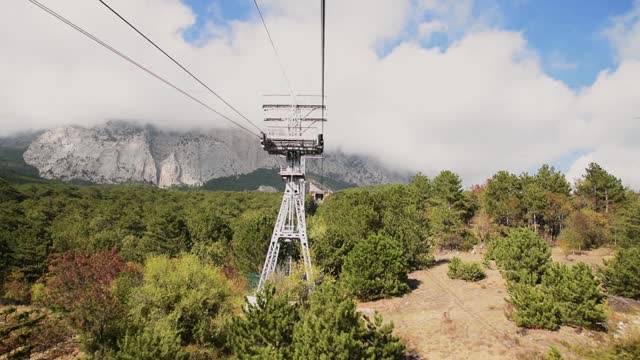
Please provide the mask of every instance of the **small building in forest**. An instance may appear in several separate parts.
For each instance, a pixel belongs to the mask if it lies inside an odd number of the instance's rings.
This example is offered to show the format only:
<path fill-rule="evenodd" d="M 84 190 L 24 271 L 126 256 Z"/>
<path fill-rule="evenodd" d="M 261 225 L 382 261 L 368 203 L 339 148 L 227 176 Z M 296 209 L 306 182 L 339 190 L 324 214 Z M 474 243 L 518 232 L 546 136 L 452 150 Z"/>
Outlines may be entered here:
<path fill-rule="evenodd" d="M 308 194 L 313 198 L 316 203 L 322 203 L 324 199 L 332 193 L 333 192 L 329 189 L 321 186 L 312 181 L 309 181 L 308 190 Z"/>

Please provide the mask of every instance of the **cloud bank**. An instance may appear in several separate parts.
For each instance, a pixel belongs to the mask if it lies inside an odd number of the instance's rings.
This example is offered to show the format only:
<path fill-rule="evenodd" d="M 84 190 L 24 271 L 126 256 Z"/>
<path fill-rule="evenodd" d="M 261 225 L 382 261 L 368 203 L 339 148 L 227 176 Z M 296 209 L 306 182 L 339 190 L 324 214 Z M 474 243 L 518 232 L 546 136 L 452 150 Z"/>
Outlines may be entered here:
<path fill-rule="evenodd" d="M 330 1 L 327 11 L 327 86 L 329 118 L 325 133 L 328 147 L 376 155 L 393 168 L 419 170 L 432 175 L 445 168 L 458 172 L 468 184 L 481 182 L 498 170 L 529 171 L 546 162 L 554 162 L 579 149 L 588 149 L 569 166 L 568 178 L 580 177 L 587 162 L 595 160 L 636 189 L 640 188 L 640 140 L 640 42 L 640 2 L 626 15 L 612 20 L 603 33 L 610 41 L 619 66 L 603 70 L 591 86 L 576 90 L 544 73 L 539 55 L 529 47 L 523 34 L 499 28 L 494 9 L 474 15 L 473 1 L 414 0 Z M 11 0 L 0 15 L 0 135 L 19 130 L 72 124 L 91 125 L 112 118 L 138 119 L 171 128 L 225 126 L 225 122 L 42 12 L 25 0 Z M 197 21 L 191 9 L 177 0 L 110 0 L 111 4 L 250 118 L 260 121 L 262 93 L 286 93 L 287 88 L 258 17 L 225 23 L 218 17 L 206 24 L 195 41 L 186 42 L 182 34 Z M 320 85 L 318 2 L 309 0 L 262 0 L 265 16 L 294 89 L 299 93 L 318 93 Z M 45 4 L 228 115 L 234 114 L 93 0 L 41 0 Z M 432 45 L 429 40 L 438 34 L 449 39 L 446 47 Z"/>

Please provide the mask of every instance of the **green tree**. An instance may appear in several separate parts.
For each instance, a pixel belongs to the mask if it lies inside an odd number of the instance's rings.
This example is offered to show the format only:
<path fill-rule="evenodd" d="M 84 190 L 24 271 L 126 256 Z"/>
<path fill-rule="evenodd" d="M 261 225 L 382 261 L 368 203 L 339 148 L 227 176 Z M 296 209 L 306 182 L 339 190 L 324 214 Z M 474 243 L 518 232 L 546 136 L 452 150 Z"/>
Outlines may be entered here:
<path fill-rule="evenodd" d="M 608 219 L 604 215 L 593 210 L 585 208 L 572 212 L 566 220 L 566 226 L 559 235 L 558 241 L 565 249 L 567 253 L 571 250 L 587 250 L 601 246 L 609 242 L 611 237 L 609 229 Z"/>
<path fill-rule="evenodd" d="M 355 303 L 338 288 L 333 281 L 325 281 L 321 286 L 315 289 L 311 296 L 308 306 L 302 313 L 300 321 L 295 325 L 293 337 L 293 359 L 403 359 L 404 347 L 399 339 L 392 335 L 393 326 L 389 324 L 383 325 L 381 317 L 377 316 L 372 320 L 366 319 L 357 311 Z"/>
<path fill-rule="evenodd" d="M 583 197 L 591 203 L 592 209 L 599 212 L 608 212 L 612 204 L 619 204 L 626 199 L 626 193 L 621 180 L 610 174 L 596 163 L 590 163 L 586 169 L 586 173 L 581 180 L 576 183 L 576 195 Z"/>
<path fill-rule="evenodd" d="M 275 222 L 275 218 L 271 212 L 263 211 L 254 211 L 241 215 L 234 225 L 234 234 L 231 243 L 231 249 L 234 261 L 237 268 L 241 273 L 259 273 L 263 265 L 265 255 L 268 249 Z"/>
<path fill-rule="evenodd" d="M 400 295 L 409 291 L 406 259 L 401 244 L 392 238 L 384 235 L 374 235 L 356 245 L 347 257 L 341 277 L 347 289 L 358 298 L 365 301 Z"/>
<path fill-rule="evenodd" d="M 633 247 L 640 246 L 640 202 L 637 198 L 632 201 L 621 211 L 614 224 L 615 232 L 614 236 L 617 244 L 622 247 Z"/>
<path fill-rule="evenodd" d="M 563 195 L 567 197 L 570 196 L 571 189 L 571 185 L 566 179 L 565 175 L 561 171 L 556 171 L 554 167 L 547 164 L 543 164 L 538 170 L 535 176 L 535 181 L 545 192 L 550 193 L 556 194 Z"/>
<path fill-rule="evenodd" d="M 515 228 L 509 230 L 506 237 L 497 239 L 490 244 L 490 248 L 487 254 L 487 259 L 494 259 L 502 271 L 508 281 L 525 282 L 531 284 L 536 284 L 540 282 L 542 275 L 546 272 L 551 260 L 551 249 L 547 243 L 534 232 L 525 228 Z"/>
<path fill-rule="evenodd" d="M 145 233 L 141 241 L 141 250 L 144 254 L 163 255 L 174 256 L 182 252 L 190 250 L 192 243 L 187 225 L 178 208 L 173 206 L 165 206 L 159 208 L 152 218 L 148 221 Z"/>
<path fill-rule="evenodd" d="M 614 258 L 609 261 L 605 261 L 605 267 L 602 271 L 604 286 L 609 293 L 633 299 L 640 300 L 640 247 L 633 247 L 619 249 Z"/>
<path fill-rule="evenodd" d="M 599 284 L 596 280 L 590 268 L 585 263 L 579 263 L 571 267 L 561 264 L 556 263 L 548 267 L 547 271 L 542 278 L 542 287 L 545 287 L 561 309 L 562 323 L 567 325 L 593 328 L 606 320 L 604 309 L 602 304 L 604 297 L 600 291 Z"/>
<path fill-rule="evenodd" d="M 500 171 L 489 179 L 483 193 L 483 200 L 484 206 L 488 214 L 492 216 L 497 222 L 509 226 L 515 226 L 521 221 L 521 192 L 522 188 L 520 180 L 517 176 L 506 171 Z"/>
<path fill-rule="evenodd" d="M 184 255 L 173 259 L 163 256 L 151 257 L 145 262 L 141 286 L 131 293 L 128 303 L 130 317 L 133 324 L 133 336 L 137 336 L 146 328 L 160 326 L 166 329 L 172 329 L 179 335 L 183 345 L 194 344 L 201 346 L 219 345 L 221 325 L 232 310 L 231 290 L 229 282 L 218 268 L 203 263 L 193 255 Z"/>
<path fill-rule="evenodd" d="M 555 330 L 559 328 L 561 324 L 561 308 L 556 302 L 552 295 L 548 293 L 547 288 L 538 286 L 533 286 L 525 283 L 509 282 L 507 288 L 508 293 L 511 297 L 507 300 L 513 307 L 513 311 L 510 315 L 513 320 L 518 326 L 526 328 L 535 328 L 551 330 Z"/>
<path fill-rule="evenodd" d="M 284 295 L 277 295 L 274 287 L 267 285 L 262 293 L 258 293 L 255 304 L 247 303 L 244 308 L 244 315 L 233 320 L 229 337 L 230 346 L 238 357 L 243 358 L 282 359 L 290 359 L 293 354 L 293 334 L 294 326 L 300 318 L 295 305 L 290 304 L 289 298 Z"/>
<path fill-rule="evenodd" d="M 433 185 L 429 178 L 425 175 L 421 173 L 417 173 L 411 180 L 409 184 L 409 189 L 413 192 L 415 197 L 418 201 L 418 205 L 421 210 L 425 210 L 427 208 L 429 199 L 430 199 L 433 193 Z"/>
<path fill-rule="evenodd" d="M 119 343 L 119 348 L 116 352 L 112 352 L 107 358 L 111 357 L 118 360 L 185 360 L 189 358 L 189 354 L 182 346 L 180 337 L 176 331 L 169 325 L 165 323 L 155 323 L 150 326 L 143 329 L 138 332 L 125 335 Z"/>
<path fill-rule="evenodd" d="M 537 232 L 538 226 L 543 220 L 544 211 L 548 206 L 546 194 L 547 193 L 540 183 L 538 182 L 536 177 L 532 177 L 526 174 L 521 175 L 522 191 L 522 206 L 529 225 Z"/>

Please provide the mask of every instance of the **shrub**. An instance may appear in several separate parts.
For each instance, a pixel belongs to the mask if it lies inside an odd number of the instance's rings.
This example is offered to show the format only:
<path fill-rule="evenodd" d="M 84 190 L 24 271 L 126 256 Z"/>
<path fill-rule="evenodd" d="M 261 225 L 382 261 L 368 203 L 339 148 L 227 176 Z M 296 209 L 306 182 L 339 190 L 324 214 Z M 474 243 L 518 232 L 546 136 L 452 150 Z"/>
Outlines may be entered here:
<path fill-rule="evenodd" d="M 208 264 L 204 264 L 196 257 L 192 255 L 184 255 L 178 258 L 170 259 L 164 256 L 152 257 L 145 262 L 142 285 L 130 294 L 128 303 L 134 329 L 140 331 L 149 327 L 160 326 L 165 329 L 173 329 L 180 337 L 183 344 L 191 344 L 204 345 L 215 344 L 220 332 L 222 317 L 231 312 L 231 293 L 229 281 L 225 278 L 221 270 Z"/>
<path fill-rule="evenodd" d="M 542 286 L 546 288 L 558 305 L 560 306 L 563 324 L 573 326 L 593 328 L 606 319 L 602 303 L 604 298 L 599 289 L 598 284 L 590 268 L 585 263 L 579 263 L 571 267 L 561 264 L 556 263 L 549 267 L 542 280 Z"/>
<path fill-rule="evenodd" d="M 177 360 L 188 359 L 188 353 L 182 348 L 180 337 L 175 330 L 165 324 L 158 323 L 153 326 L 132 334 L 127 334 L 119 343 L 119 351 L 106 358 L 111 357 L 118 360 Z"/>
<path fill-rule="evenodd" d="M 404 294 L 410 290 L 407 284 L 407 267 L 402 245 L 397 241 L 385 235 L 374 235 L 357 244 L 347 257 L 343 270 L 341 278 L 348 290 L 359 299 L 367 301 Z"/>
<path fill-rule="evenodd" d="M 362 316 L 356 309 L 356 304 L 331 281 L 325 281 L 321 286 L 316 288 L 312 294 L 307 309 L 302 312 L 300 320 L 295 324 L 293 336 L 294 359 L 359 359 L 363 358 L 400 359 L 404 358 L 404 346 L 400 340 L 392 334 L 393 324 L 382 324 L 382 319 L 377 315 L 372 321 Z"/>
<path fill-rule="evenodd" d="M 502 271 L 506 279 L 510 281 L 521 282 L 525 282 L 531 284 L 535 284 L 539 283 L 551 260 L 551 250 L 547 243 L 539 236 L 534 232 L 525 228 L 516 228 L 509 231 L 506 237 L 496 239 L 491 244 L 486 255 L 488 259 L 493 259 Z"/>
<path fill-rule="evenodd" d="M 522 284 L 510 282 L 507 289 L 511 299 L 507 300 L 514 308 L 512 313 L 510 314 L 512 319 L 518 326 L 528 328 L 535 328 L 551 330 L 555 330 L 559 328 L 561 324 L 561 310 L 553 297 L 548 292 L 546 288 L 539 286 L 533 286 L 526 284 Z"/>
<path fill-rule="evenodd" d="M 544 355 L 543 360 L 562 360 L 563 358 L 561 354 L 557 348 L 555 346 L 551 345 L 548 350 L 548 352 Z"/>
<path fill-rule="evenodd" d="M 482 269 L 482 264 L 475 262 L 464 263 L 461 259 L 457 257 L 453 257 L 448 267 L 448 271 L 447 275 L 453 279 L 461 279 L 467 281 L 478 281 L 485 278 L 487 276 Z"/>
<path fill-rule="evenodd" d="M 543 275 L 541 284 L 535 285 L 511 282 L 508 286 L 508 291 L 511 297 L 509 301 L 514 307 L 512 317 L 518 326 L 530 328 L 556 329 L 561 325 L 595 328 L 606 319 L 602 303 L 604 298 L 599 289 L 598 284 L 587 264 L 580 263 L 570 268 L 565 265 L 555 264 L 548 267 L 547 272 Z"/>
<path fill-rule="evenodd" d="M 640 300 L 640 246 L 626 249 L 620 249 L 613 260 L 609 261 L 605 261 L 605 267 L 602 271 L 604 285 L 609 293 L 633 299 Z"/>
<path fill-rule="evenodd" d="M 293 352 L 292 346 L 294 325 L 298 321 L 299 317 L 296 307 L 290 304 L 288 296 L 281 296 L 277 295 L 274 287 L 268 285 L 258 296 L 255 304 L 246 304 L 244 310 L 244 316 L 235 318 L 230 328 L 229 343 L 235 354 L 240 357 L 250 357 L 276 359 L 290 359 Z"/>

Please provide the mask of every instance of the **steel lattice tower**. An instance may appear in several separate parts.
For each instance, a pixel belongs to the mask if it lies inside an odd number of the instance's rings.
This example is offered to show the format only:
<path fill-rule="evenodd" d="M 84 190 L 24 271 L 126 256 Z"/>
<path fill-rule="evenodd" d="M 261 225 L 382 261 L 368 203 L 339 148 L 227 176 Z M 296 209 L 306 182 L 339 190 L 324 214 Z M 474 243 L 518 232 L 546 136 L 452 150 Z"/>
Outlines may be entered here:
<path fill-rule="evenodd" d="M 323 135 L 314 124 L 326 121 L 324 114 L 324 102 L 321 96 L 299 96 L 295 97 L 274 95 L 267 96 L 263 108 L 267 125 L 267 133 L 263 135 L 262 143 L 263 149 L 270 154 L 286 159 L 286 165 L 280 167 L 280 174 L 286 185 L 281 205 L 259 281 L 257 291 L 261 292 L 270 276 L 276 271 L 280 250 L 282 243 L 299 244 L 304 264 L 306 279 L 312 279 L 312 266 L 306 229 L 305 208 L 305 158 L 322 156 L 324 148 Z M 290 254 L 284 266 L 286 274 L 290 274 L 292 260 Z M 321 110 L 322 117 L 309 117 L 317 110 Z M 298 101 L 303 99 L 304 103 Z"/>

